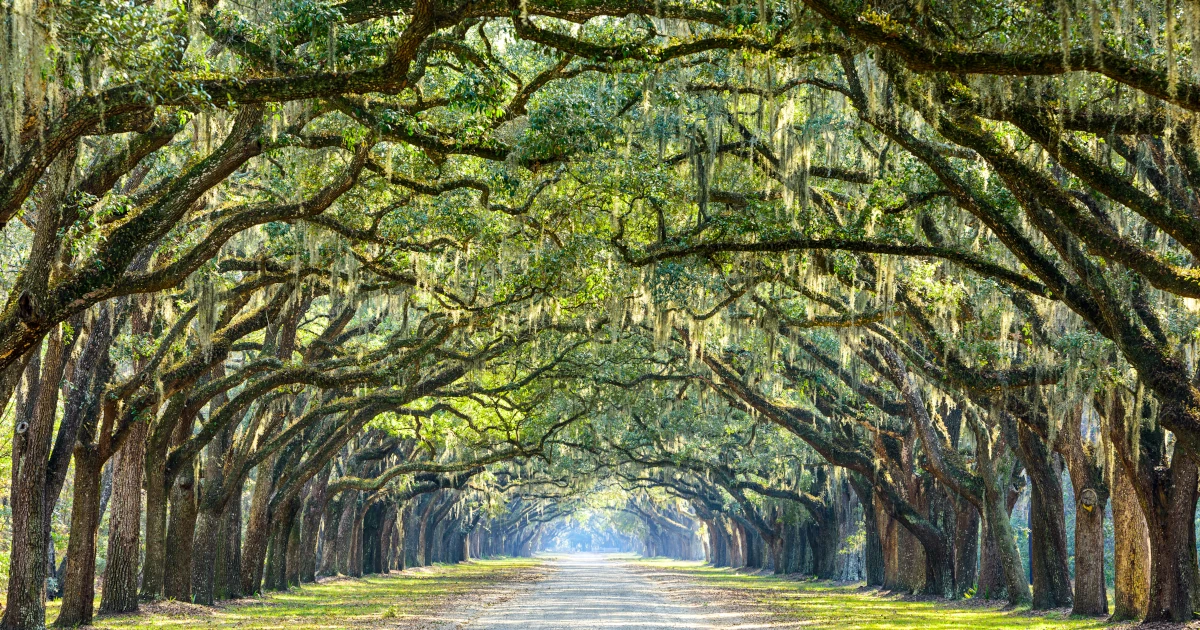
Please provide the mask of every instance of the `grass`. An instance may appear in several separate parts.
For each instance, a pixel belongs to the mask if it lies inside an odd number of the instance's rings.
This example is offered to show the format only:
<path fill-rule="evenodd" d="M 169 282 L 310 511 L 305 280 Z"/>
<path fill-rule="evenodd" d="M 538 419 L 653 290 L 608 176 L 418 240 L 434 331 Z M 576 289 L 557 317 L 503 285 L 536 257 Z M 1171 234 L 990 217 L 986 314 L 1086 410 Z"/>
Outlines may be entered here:
<path fill-rule="evenodd" d="M 138 614 L 101 617 L 94 622 L 96 628 L 147 629 L 182 628 L 237 628 L 241 629 L 296 628 L 316 629 L 349 628 L 364 629 L 394 624 L 402 619 L 436 613 L 448 598 L 465 595 L 479 588 L 517 577 L 541 564 L 538 559 L 506 558 L 490 560 L 479 560 L 464 564 L 439 566 L 359 579 L 338 579 L 310 585 L 284 593 L 273 593 L 257 598 L 220 603 L 217 607 L 210 608 L 175 602 L 165 602 L 148 605 Z M 50 620 L 57 616 L 57 610 L 52 610 Z"/>
<path fill-rule="evenodd" d="M 1004 609 L 967 600 L 963 602 L 925 601 L 881 594 L 854 586 L 839 586 L 826 582 L 804 581 L 767 575 L 740 573 L 727 569 L 719 569 L 697 563 L 660 559 L 639 560 L 641 566 L 661 569 L 702 585 L 731 590 L 766 605 L 785 622 L 794 621 L 806 629 L 826 628 L 844 630 L 990 630 L 994 629 L 1071 630 L 1112 627 L 1102 619 L 1070 617 L 1060 612 L 1032 613 L 1027 609 Z"/>

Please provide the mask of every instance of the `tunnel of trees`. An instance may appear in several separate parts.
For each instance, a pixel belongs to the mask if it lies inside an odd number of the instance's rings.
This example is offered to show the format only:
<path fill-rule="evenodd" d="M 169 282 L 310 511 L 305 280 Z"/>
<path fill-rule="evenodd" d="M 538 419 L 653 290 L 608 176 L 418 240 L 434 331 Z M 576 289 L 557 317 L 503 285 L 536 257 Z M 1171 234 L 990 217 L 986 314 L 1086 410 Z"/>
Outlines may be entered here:
<path fill-rule="evenodd" d="M 1196 529 L 1200 435 L 1200 6 L 1190 0 L 329 0 L 303 2 L 6 0 L 0 4 L 0 403 L 10 474 L 3 492 L 4 628 L 72 626 L 165 597 L 202 604 L 299 586 L 314 579 L 583 545 L 814 575 L 947 598 L 979 597 L 1120 619 L 1189 620 L 1200 606 Z M 59 615 L 46 619 L 47 598 L 62 598 Z"/>

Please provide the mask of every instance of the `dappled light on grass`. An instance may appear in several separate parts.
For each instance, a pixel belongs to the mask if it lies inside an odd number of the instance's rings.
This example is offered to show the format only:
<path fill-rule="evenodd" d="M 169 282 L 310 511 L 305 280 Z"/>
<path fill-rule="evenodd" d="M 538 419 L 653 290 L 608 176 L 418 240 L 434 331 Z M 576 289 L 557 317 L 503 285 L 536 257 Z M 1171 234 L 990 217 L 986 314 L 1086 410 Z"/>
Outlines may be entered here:
<path fill-rule="evenodd" d="M 289 592 L 232 602 L 199 614 L 186 604 L 154 604 L 138 614 L 100 618 L 95 626 L 105 628 L 243 628 L 256 629 L 279 628 L 363 628 L 416 626 L 454 620 L 445 616 L 449 600 L 488 586 L 520 578 L 540 564 L 539 560 L 519 559 L 484 560 L 464 564 L 440 566 L 360 579 L 333 579 Z"/>
<path fill-rule="evenodd" d="M 776 628 L 798 627 L 818 629 L 879 630 L 958 630 L 966 628 L 973 630 L 1009 629 L 1054 630 L 1076 630 L 1110 627 L 1102 618 L 1072 618 L 1060 612 L 1032 613 L 1027 609 L 1002 609 L 1001 604 L 989 605 L 968 600 L 959 602 L 913 600 L 899 596 L 883 594 L 857 586 L 840 586 L 825 582 L 812 582 L 766 575 L 741 573 L 725 568 L 715 568 L 695 562 L 685 562 L 662 559 L 638 560 L 637 565 L 650 570 L 646 575 L 655 580 L 685 579 L 729 593 L 749 597 L 767 618 L 758 625 L 742 627 Z"/>

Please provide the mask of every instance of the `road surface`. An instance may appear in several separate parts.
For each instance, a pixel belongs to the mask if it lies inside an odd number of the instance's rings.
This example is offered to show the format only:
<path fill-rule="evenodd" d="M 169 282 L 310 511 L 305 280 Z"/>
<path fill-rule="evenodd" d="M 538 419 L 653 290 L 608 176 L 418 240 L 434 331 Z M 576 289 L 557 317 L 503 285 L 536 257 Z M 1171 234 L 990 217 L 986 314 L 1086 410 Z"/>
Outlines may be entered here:
<path fill-rule="evenodd" d="M 484 610 L 472 620 L 459 627 L 469 630 L 566 630 L 710 629 L 740 627 L 741 615 L 724 612 L 702 603 L 683 603 L 670 600 L 661 586 L 624 566 L 621 562 L 596 554 L 577 554 L 550 560 L 548 577 L 512 599 Z"/>

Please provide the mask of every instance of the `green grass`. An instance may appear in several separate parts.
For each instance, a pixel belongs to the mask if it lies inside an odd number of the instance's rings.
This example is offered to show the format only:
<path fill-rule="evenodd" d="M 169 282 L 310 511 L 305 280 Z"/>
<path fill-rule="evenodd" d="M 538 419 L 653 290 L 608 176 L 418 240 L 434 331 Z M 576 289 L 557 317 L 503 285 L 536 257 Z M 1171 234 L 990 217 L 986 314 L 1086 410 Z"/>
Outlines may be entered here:
<path fill-rule="evenodd" d="M 1113 627 L 1102 619 L 1069 617 L 1060 613 L 1034 614 L 1027 609 L 1003 610 L 998 606 L 985 606 L 977 602 L 913 601 L 897 596 L 885 596 L 853 586 L 839 586 L 826 582 L 802 581 L 765 575 L 745 574 L 695 563 L 660 559 L 638 560 L 641 566 L 657 568 L 708 586 L 739 591 L 768 606 L 786 620 L 801 622 L 805 629 L 826 628 L 844 630 L 951 630 L 1030 629 L 1034 630 L 1081 629 Z"/>
<path fill-rule="evenodd" d="M 147 629 L 176 628 L 228 628 L 251 629 L 286 628 L 349 628 L 364 629 L 392 624 L 407 617 L 436 612 L 448 597 L 465 594 L 484 586 L 515 577 L 541 564 L 537 559 L 507 559 L 480 560 L 458 565 L 445 565 L 361 579 L 341 579 L 310 585 L 285 593 L 274 593 L 258 598 L 222 603 L 213 608 L 170 602 L 148 605 L 142 613 L 98 618 L 95 623 L 98 628 Z M 52 620 L 58 611 L 53 610 L 49 616 Z"/>

